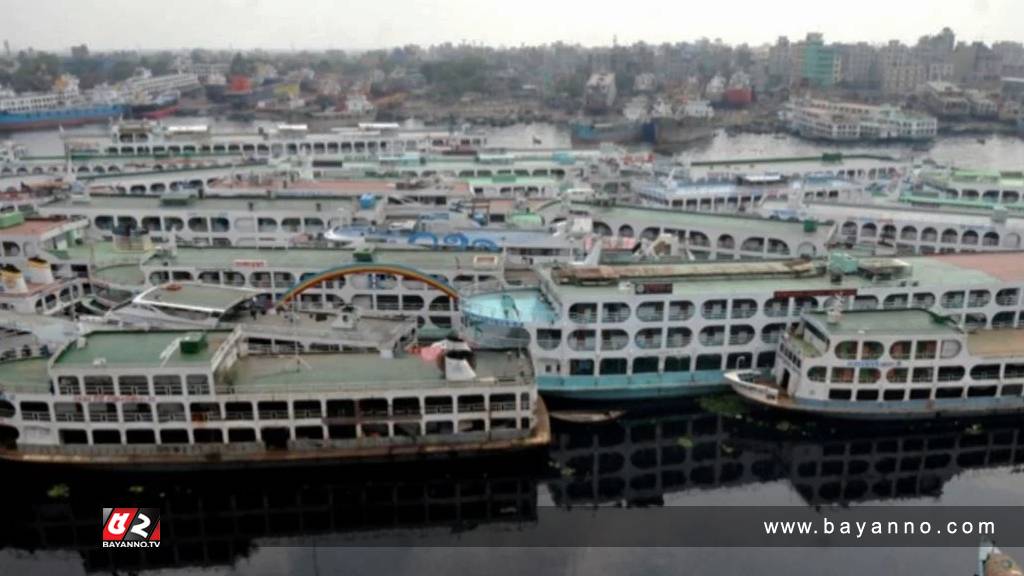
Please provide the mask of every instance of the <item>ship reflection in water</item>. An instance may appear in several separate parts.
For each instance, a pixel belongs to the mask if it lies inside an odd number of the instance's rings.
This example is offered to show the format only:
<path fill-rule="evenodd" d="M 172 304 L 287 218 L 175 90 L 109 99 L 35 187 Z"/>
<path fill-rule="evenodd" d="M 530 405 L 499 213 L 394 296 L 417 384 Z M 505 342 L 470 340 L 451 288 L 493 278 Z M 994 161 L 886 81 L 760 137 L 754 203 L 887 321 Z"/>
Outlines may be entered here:
<path fill-rule="evenodd" d="M 662 414 L 628 414 L 611 423 L 585 424 L 555 423 L 548 455 L 373 467 L 310 467 L 276 470 L 137 476 L 0 467 L 11 497 L 5 505 L 5 522 L 0 524 L 0 548 L 34 552 L 41 563 L 66 551 L 77 552 L 87 572 L 233 565 L 269 546 L 339 545 L 378 546 L 381 538 L 393 544 L 416 545 L 423 534 L 432 534 L 432 541 L 459 545 L 459 534 L 483 532 L 497 545 L 515 545 L 516 535 L 535 527 L 551 514 L 570 514 L 573 508 L 671 505 L 675 499 L 744 487 L 743 505 L 783 505 L 768 487 L 782 485 L 809 506 L 941 497 L 945 485 L 966 470 L 985 470 L 989 476 L 1013 475 L 1024 460 L 1021 422 L 990 422 L 860 429 L 828 424 L 719 416 L 685 404 Z M 101 507 L 123 505 L 157 506 L 161 509 L 162 543 L 158 550 L 110 550 L 99 547 Z M 554 506 L 539 515 L 538 506 Z M 958 504 L 943 497 L 942 504 Z"/>

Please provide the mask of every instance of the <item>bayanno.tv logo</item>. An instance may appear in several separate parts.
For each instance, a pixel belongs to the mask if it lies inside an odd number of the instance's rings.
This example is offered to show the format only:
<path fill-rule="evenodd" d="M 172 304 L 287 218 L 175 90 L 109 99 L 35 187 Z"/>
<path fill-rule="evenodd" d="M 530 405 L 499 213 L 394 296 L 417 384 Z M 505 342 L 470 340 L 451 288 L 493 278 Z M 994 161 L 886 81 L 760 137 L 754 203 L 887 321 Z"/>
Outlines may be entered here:
<path fill-rule="evenodd" d="M 160 544 L 160 513 L 158 508 L 103 508 L 102 547 L 131 548 L 158 548 Z"/>

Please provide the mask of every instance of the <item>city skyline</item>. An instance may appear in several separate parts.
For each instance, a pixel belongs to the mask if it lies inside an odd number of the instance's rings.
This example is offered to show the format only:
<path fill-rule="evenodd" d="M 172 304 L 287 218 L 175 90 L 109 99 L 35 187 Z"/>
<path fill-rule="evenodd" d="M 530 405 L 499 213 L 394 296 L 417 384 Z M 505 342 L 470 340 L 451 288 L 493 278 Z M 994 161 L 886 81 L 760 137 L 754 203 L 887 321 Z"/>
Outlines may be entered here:
<path fill-rule="evenodd" d="M 463 0 L 399 0 L 369 5 L 339 6 L 327 0 L 308 0 L 297 4 L 272 0 L 182 0 L 169 10 L 165 6 L 120 0 L 95 2 L 5 0 L 6 25 L 0 32 L 13 51 L 28 49 L 66 52 L 72 45 L 85 44 L 94 50 L 138 49 L 149 50 L 197 48 L 224 49 L 312 50 L 325 49 L 365 50 L 413 44 L 476 43 L 498 47 L 563 43 L 596 46 L 642 42 L 657 44 L 720 38 L 725 44 L 772 44 L 779 35 L 800 40 L 810 31 L 824 34 L 826 42 L 867 42 L 881 45 L 894 38 L 912 45 L 919 37 L 951 26 L 963 42 L 1023 41 L 1024 37 L 1016 23 L 1024 19 L 1024 4 L 1010 0 L 979 0 L 951 3 L 939 11 L 932 2 L 913 1 L 893 3 L 876 0 L 861 0 L 854 10 L 823 10 L 820 5 L 806 0 L 766 3 L 738 0 L 724 7 L 683 2 L 671 4 L 642 0 L 630 4 L 631 10 L 625 13 L 621 5 L 569 2 L 553 4 L 530 0 L 513 3 L 486 3 Z"/>

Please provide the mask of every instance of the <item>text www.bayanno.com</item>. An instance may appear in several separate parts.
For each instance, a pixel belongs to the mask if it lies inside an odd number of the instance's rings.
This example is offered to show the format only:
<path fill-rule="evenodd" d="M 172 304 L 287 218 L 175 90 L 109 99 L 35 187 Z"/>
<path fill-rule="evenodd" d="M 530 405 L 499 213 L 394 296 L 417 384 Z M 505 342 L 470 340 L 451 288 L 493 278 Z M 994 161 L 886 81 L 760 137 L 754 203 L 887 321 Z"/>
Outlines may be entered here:
<path fill-rule="evenodd" d="M 825 517 L 818 521 L 763 521 L 764 528 L 766 535 L 831 535 L 848 536 L 859 539 L 868 536 L 970 535 L 994 536 L 996 531 L 995 521 L 952 521 L 934 524 L 926 521 L 834 521 Z"/>

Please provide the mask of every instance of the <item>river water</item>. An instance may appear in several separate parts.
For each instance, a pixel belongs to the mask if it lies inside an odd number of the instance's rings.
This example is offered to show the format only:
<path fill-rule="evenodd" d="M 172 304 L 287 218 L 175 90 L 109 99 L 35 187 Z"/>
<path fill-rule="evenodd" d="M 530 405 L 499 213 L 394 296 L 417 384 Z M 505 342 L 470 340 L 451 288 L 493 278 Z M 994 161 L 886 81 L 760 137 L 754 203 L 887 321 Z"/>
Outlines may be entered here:
<path fill-rule="evenodd" d="M 851 506 L 1006 506 L 1024 503 L 1020 472 L 1024 457 L 1024 424 L 1014 421 L 884 427 L 843 425 L 812 420 L 792 421 L 773 416 L 687 403 L 627 413 L 616 421 L 583 425 L 555 421 L 551 446 L 543 453 L 472 461 L 366 466 L 293 467 L 275 471 L 107 474 L 0 467 L 8 496 L 0 538 L 0 574 L 154 573 L 179 575 L 238 574 L 423 574 L 443 571 L 464 574 L 761 574 L 816 575 L 917 574 L 967 576 L 974 573 L 977 553 L 974 547 L 914 548 L 625 548 L 592 546 L 595 529 L 607 540 L 644 531 L 644 519 L 664 521 L 666 512 L 681 527 L 702 522 L 693 506 L 743 507 L 759 525 L 764 506 L 792 506 L 829 516 Z M 101 507 L 141 505 L 161 509 L 162 544 L 160 550 L 112 550 L 99 548 Z M 626 507 L 640 515 L 639 526 L 621 526 L 617 515 Z M 570 525 L 569 531 L 548 534 L 551 525 Z M 1024 558 L 1024 548 L 1007 551 Z"/>
<path fill-rule="evenodd" d="M 0 466 L 7 497 L 0 533 L 0 574 L 154 573 L 179 575 L 290 574 L 562 574 L 760 574 L 817 575 L 917 574 L 967 576 L 976 572 L 975 548 L 612 548 L 591 546 L 587 529 L 628 530 L 609 521 L 618 509 L 663 510 L 694 506 L 788 506 L 825 511 L 861 506 L 1014 506 L 1024 504 L 1024 426 L 1019 422 L 952 423 L 944 426 L 853 427 L 812 421 L 796 422 L 756 413 L 738 418 L 692 404 L 629 412 L 616 422 L 590 425 L 555 423 L 551 447 L 533 456 L 396 466 L 295 468 L 237 473 L 87 474 L 77 471 L 29 470 Z M 142 505 L 162 510 L 162 544 L 159 550 L 110 550 L 99 547 L 101 507 Z M 789 136 L 722 133 L 682 151 L 695 159 L 814 155 L 827 149 Z M 972 137 L 940 139 L 925 153 L 937 161 L 961 166 L 1024 169 L 1024 140 L 992 136 L 981 142 Z M 558 127 L 538 124 L 497 129 L 490 142 L 502 146 L 569 147 L 568 133 Z M 51 131 L 15 135 L 34 154 L 60 154 L 60 137 Z M 557 534 L 558 547 L 536 547 L 537 533 L 568 518 L 581 534 Z M 905 146 L 841 147 L 841 151 L 923 154 Z M 679 522 L 701 523 L 683 511 Z M 1024 560 L 1024 548 L 1008 551 Z"/>
<path fill-rule="evenodd" d="M 823 152 L 837 150 L 847 153 L 862 152 L 929 157 L 939 163 L 964 167 L 1021 170 L 1024 166 L 1024 139 L 1014 136 L 994 135 L 983 138 L 963 136 L 940 138 L 926 150 L 916 150 L 907 144 L 894 144 L 865 146 L 856 144 L 824 146 L 786 134 L 728 134 L 720 130 L 714 137 L 680 149 L 681 153 L 694 160 L 819 155 Z M 518 148 L 571 148 L 569 132 L 563 127 L 550 124 L 537 123 L 516 125 L 492 129 L 488 140 L 492 146 Z M 11 139 L 24 146 L 34 155 L 58 155 L 63 152 L 59 133 L 55 131 L 14 133 Z M 68 134 L 103 131 L 103 127 L 92 126 L 69 129 Z M 243 124 L 216 121 L 217 128 L 247 128 Z M 201 118 L 179 118 L 175 123 L 203 123 L 209 120 Z"/>

